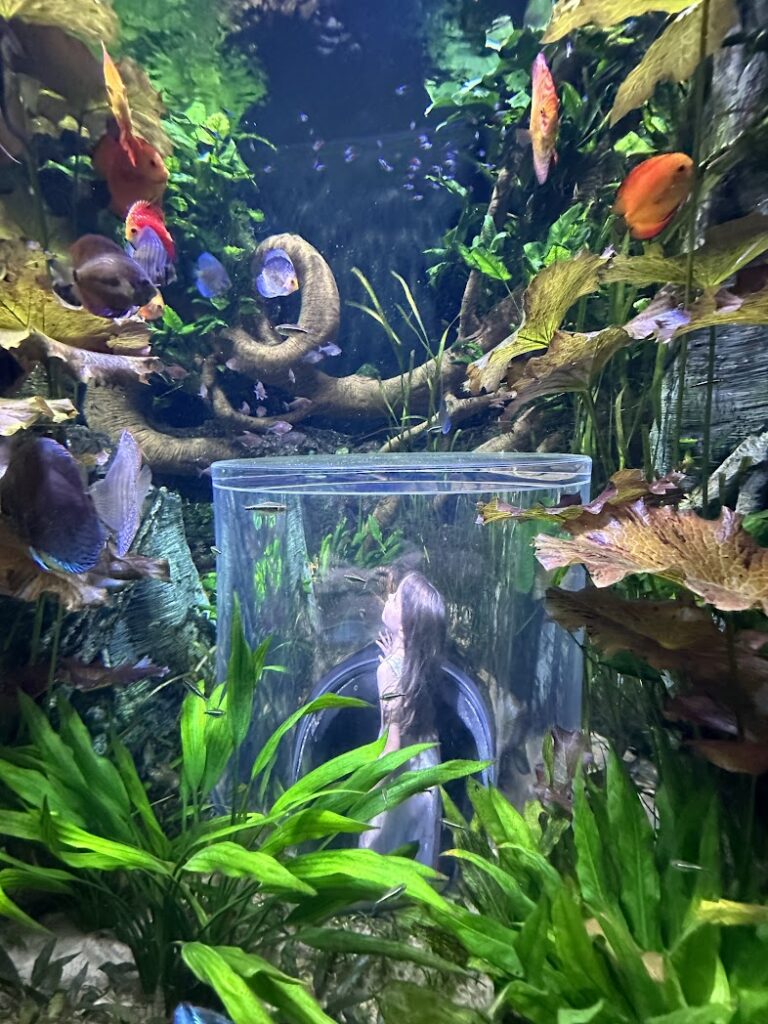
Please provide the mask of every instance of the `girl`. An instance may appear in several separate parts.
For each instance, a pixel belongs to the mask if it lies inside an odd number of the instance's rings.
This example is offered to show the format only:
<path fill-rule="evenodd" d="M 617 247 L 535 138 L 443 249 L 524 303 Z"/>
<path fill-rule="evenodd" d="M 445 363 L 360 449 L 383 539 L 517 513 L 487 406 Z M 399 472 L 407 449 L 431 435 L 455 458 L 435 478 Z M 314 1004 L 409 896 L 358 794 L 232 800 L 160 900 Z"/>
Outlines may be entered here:
<path fill-rule="evenodd" d="M 436 746 L 411 758 L 400 771 L 437 766 L 440 760 L 435 719 L 435 694 L 446 644 L 446 615 L 444 602 L 439 592 L 420 572 L 409 572 L 386 601 L 382 616 L 384 628 L 377 641 L 383 654 L 376 674 L 381 715 L 381 733 L 388 732 L 383 755 L 413 743 L 434 742 Z M 374 827 L 360 838 L 360 845 L 385 853 L 409 843 L 418 842 L 417 860 L 433 867 L 436 862 L 440 829 L 440 807 L 438 790 L 433 787 L 376 816 L 370 824 Z"/>

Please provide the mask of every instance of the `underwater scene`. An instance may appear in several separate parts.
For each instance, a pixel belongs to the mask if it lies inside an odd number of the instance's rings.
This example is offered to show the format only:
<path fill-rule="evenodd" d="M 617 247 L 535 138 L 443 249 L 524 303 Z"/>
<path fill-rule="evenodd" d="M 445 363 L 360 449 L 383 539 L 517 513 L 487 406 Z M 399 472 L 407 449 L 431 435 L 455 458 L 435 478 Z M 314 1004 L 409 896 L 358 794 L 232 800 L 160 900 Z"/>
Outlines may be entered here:
<path fill-rule="evenodd" d="M 768 1024 L 768 0 L 0 0 L 0 1023 L 37 1024 Z"/>

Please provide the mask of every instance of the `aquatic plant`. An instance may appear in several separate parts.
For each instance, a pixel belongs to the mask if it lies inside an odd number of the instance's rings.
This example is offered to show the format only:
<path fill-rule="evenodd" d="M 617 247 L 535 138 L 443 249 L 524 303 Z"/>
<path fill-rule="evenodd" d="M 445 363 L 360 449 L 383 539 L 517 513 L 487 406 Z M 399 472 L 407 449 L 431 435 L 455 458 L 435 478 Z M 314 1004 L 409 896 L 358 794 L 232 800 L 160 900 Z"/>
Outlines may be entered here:
<path fill-rule="evenodd" d="M 434 990 L 428 1005 L 407 983 L 379 995 L 380 1008 L 387 1023 L 405 1017 L 414 1024 L 439 1019 L 487 1024 L 523 1018 L 536 1024 L 557 1024 L 563 1021 L 645 1022 L 759 1022 L 768 1004 L 768 977 L 762 928 L 767 908 L 746 902 L 758 892 L 765 867 L 761 838 L 749 836 L 750 857 L 758 858 L 748 876 L 742 875 L 744 860 L 731 858 L 731 850 L 741 848 L 739 808 L 724 805 L 708 772 L 684 759 L 661 741 L 658 751 L 661 779 L 650 812 L 640 799 L 620 759 L 610 751 L 604 773 L 575 771 L 571 827 L 566 816 L 549 814 L 537 800 L 520 813 L 496 790 L 470 784 L 474 817 L 470 823 L 449 803 L 446 812 L 454 832 L 462 892 L 470 908 L 445 917 L 420 908 L 411 914 L 423 926 L 430 925 L 435 947 L 445 951 L 444 933 L 460 943 L 476 968 L 481 966 L 493 980 L 495 997 L 487 1012 L 455 1006 Z"/>
<path fill-rule="evenodd" d="M 425 787 L 464 776 L 481 767 L 473 762 L 453 762 L 426 772 L 405 771 L 383 790 L 379 784 L 421 748 L 412 746 L 381 758 L 385 738 L 326 762 L 268 803 L 270 777 L 281 740 L 303 715 L 331 707 L 360 707 L 365 702 L 328 695 L 293 713 L 256 754 L 246 786 L 233 788 L 229 810 L 220 809 L 224 794 L 212 796 L 231 758 L 237 757 L 250 725 L 255 688 L 262 674 L 278 669 L 266 663 L 268 640 L 253 652 L 246 646 L 236 616 L 227 679 L 207 693 L 195 685 L 185 699 L 181 715 L 180 801 L 159 812 L 151 805 L 130 753 L 113 733 L 107 755 L 96 754 L 81 718 L 65 699 L 57 702 L 58 728 L 24 695 L 19 700 L 29 739 L 25 747 L 3 749 L 0 779 L 12 798 L 0 813 L 2 834 L 23 844 L 26 862 L 2 856 L 11 866 L 0 872 L 1 912 L 26 925 L 39 927 L 5 890 L 51 891 L 91 927 L 109 926 L 131 949 L 145 994 L 163 998 L 168 1007 L 189 994 L 192 974 L 216 990 L 236 1024 L 272 1019 L 270 1006 L 285 1014 L 311 1013 L 313 1021 L 331 1021 L 300 983 L 279 971 L 273 960 L 297 920 L 319 920 L 359 899 L 377 898 L 397 884 L 414 900 L 442 906 L 446 903 L 429 884 L 438 874 L 404 858 L 382 856 L 368 850 L 325 850 L 333 836 L 359 834 L 373 815 Z M 319 850 L 297 853 L 307 841 L 322 841 Z M 253 795 L 264 810 L 250 810 Z M 39 861 L 35 849 L 46 851 Z"/>

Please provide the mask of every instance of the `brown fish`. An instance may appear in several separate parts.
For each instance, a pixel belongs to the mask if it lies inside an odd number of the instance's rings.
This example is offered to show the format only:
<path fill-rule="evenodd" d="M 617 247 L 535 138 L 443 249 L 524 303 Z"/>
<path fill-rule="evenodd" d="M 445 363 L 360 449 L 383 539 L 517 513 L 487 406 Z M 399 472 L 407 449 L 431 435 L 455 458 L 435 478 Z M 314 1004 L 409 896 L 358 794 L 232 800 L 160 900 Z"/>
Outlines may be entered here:
<path fill-rule="evenodd" d="M 147 305 L 157 294 L 157 289 L 143 269 L 114 242 L 100 235 L 90 234 L 81 237 L 70 248 L 74 287 L 85 308 L 94 315 L 112 319 L 133 315 L 138 309 Z"/>
<path fill-rule="evenodd" d="M 109 667 L 97 660 L 87 664 L 75 658 L 65 658 L 60 661 L 68 682 L 77 689 L 83 691 L 91 691 L 105 688 L 109 686 L 124 686 L 148 678 L 162 678 L 170 673 L 169 667 L 154 665 L 147 656 L 134 664 L 125 664 Z"/>

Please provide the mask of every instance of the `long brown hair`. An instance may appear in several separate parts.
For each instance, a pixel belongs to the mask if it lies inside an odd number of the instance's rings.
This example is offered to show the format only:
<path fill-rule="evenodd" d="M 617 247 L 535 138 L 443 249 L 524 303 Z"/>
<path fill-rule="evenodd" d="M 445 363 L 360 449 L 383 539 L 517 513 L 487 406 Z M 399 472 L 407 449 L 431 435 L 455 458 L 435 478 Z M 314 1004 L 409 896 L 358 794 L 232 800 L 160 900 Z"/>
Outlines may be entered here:
<path fill-rule="evenodd" d="M 397 691 L 403 695 L 391 712 L 403 731 L 408 731 L 417 721 L 420 733 L 426 735 L 434 731 L 434 688 L 437 682 L 447 641 L 446 610 L 444 600 L 435 586 L 421 573 L 414 571 L 406 574 L 399 585 L 404 655 L 402 672 Z"/>

